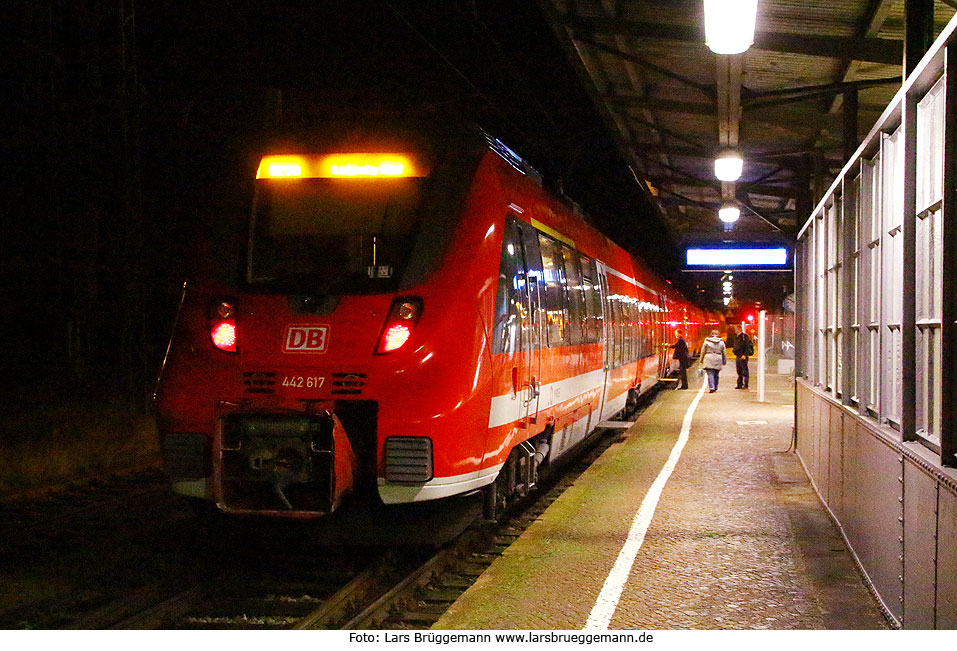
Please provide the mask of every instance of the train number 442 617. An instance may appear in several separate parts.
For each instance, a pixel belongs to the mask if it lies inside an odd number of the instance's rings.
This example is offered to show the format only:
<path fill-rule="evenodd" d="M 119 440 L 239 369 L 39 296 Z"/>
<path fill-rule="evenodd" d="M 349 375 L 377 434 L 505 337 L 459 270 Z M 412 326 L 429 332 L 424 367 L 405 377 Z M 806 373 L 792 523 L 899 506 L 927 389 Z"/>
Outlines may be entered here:
<path fill-rule="evenodd" d="M 281 386 L 293 388 L 320 388 L 324 385 L 325 377 L 321 376 L 284 376 Z"/>

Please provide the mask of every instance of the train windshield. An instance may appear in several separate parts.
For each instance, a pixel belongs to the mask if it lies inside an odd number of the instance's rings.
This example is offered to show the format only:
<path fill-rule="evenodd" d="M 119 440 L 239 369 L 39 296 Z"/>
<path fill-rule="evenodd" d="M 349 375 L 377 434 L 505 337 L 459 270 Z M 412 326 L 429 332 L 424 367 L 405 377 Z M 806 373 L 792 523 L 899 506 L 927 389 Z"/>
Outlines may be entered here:
<path fill-rule="evenodd" d="M 421 221 L 421 207 L 428 179 L 422 176 L 358 177 L 343 178 L 261 178 L 256 181 L 246 279 L 252 285 L 270 289 L 332 294 L 393 291 L 408 261 Z"/>

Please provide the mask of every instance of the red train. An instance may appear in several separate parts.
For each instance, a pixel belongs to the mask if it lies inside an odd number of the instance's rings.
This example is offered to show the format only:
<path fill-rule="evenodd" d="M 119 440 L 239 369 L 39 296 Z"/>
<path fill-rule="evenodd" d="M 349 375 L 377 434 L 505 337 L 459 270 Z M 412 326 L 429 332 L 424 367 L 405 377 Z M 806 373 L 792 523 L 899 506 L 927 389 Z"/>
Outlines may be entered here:
<path fill-rule="evenodd" d="M 256 176 L 246 256 L 238 283 L 198 282 L 187 288 L 156 397 L 166 467 L 177 493 L 213 503 L 225 512 L 311 518 L 335 512 L 350 495 L 389 506 L 483 492 L 488 513 L 535 484 L 539 471 L 569 451 L 668 373 L 675 328 L 682 327 L 699 346 L 708 315 L 693 307 L 642 264 L 586 223 L 574 207 L 544 190 L 537 174 L 509 149 L 475 128 L 428 136 L 425 132 L 348 132 L 340 137 L 281 145 L 262 158 Z"/>

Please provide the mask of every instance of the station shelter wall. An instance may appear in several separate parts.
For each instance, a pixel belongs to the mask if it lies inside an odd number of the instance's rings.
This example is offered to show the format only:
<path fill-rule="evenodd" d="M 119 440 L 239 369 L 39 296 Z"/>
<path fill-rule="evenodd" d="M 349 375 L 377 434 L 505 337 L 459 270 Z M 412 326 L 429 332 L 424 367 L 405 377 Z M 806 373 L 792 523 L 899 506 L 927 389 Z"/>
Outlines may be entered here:
<path fill-rule="evenodd" d="M 906 629 L 957 628 L 957 428 L 954 416 L 957 376 L 955 344 L 957 269 L 957 220 L 949 219 L 957 210 L 957 24 L 953 20 L 898 94 L 811 215 L 799 236 L 795 257 L 795 283 L 797 300 L 796 415 L 797 451 L 814 486 L 841 529 L 872 588 L 893 620 Z"/>

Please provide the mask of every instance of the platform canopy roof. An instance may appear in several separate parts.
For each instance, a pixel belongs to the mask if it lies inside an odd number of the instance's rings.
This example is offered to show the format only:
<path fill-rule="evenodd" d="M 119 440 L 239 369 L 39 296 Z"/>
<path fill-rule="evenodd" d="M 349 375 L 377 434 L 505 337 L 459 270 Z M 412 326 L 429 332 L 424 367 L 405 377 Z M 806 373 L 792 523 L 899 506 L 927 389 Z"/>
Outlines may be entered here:
<path fill-rule="evenodd" d="M 765 237 L 789 239 L 900 87 L 904 68 L 905 0 L 759 0 L 754 43 L 743 55 L 715 55 L 705 44 L 703 1 L 695 0 L 540 0 L 544 11 L 626 159 L 663 214 L 676 239 L 686 241 L 728 236 L 729 231 L 716 215 L 723 202 L 736 202 L 742 215 L 731 231 L 736 238 Z M 712 160 L 724 148 L 735 148 L 744 155 L 744 174 L 735 184 L 716 180 Z M 923 0 L 924 24 L 936 36 L 954 15 L 957 2 Z"/>

